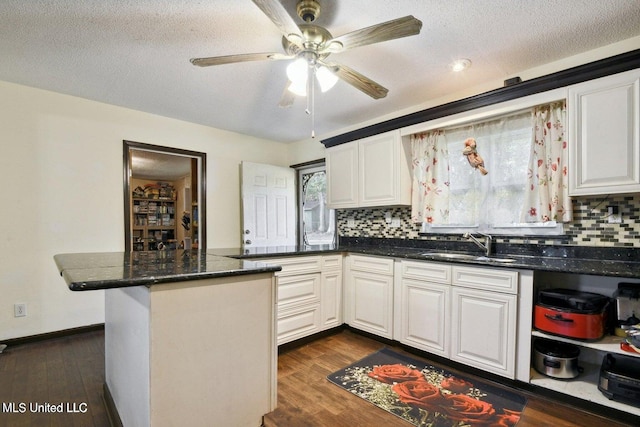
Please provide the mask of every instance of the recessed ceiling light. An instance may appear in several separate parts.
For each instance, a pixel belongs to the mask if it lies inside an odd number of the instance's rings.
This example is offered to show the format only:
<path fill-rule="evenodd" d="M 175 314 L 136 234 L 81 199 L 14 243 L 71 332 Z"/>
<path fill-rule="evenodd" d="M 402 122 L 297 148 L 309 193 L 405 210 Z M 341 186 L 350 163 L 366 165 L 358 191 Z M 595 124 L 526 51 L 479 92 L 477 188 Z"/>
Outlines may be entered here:
<path fill-rule="evenodd" d="M 471 61 L 468 59 L 458 59 L 451 64 L 451 67 L 452 71 L 457 72 L 463 71 L 471 66 Z"/>

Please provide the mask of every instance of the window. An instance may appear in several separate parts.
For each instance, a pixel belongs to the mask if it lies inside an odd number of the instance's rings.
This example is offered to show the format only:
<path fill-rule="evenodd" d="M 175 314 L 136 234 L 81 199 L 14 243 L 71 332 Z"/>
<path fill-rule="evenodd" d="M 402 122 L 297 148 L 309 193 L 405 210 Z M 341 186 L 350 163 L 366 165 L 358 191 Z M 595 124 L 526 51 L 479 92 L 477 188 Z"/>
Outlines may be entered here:
<path fill-rule="evenodd" d="M 447 154 L 438 160 L 446 163 L 448 192 L 445 197 L 437 197 L 434 208 L 445 213 L 435 217 L 438 221 L 423 224 L 423 232 L 458 233 L 469 231 L 477 231 L 494 234 L 529 234 L 531 229 L 536 229 L 530 234 L 561 234 L 562 226 L 550 221 L 543 223 L 523 223 L 522 216 L 528 179 L 529 162 L 532 140 L 531 110 L 525 110 L 496 119 L 473 124 L 444 129 L 440 136 Z M 478 154 L 484 159 L 484 167 L 489 172 L 485 175 L 472 166 L 463 152 L 467 138 L 475 138 Z"/>
<path fill-rule="evenodd" d="M 336 228 L 335 225 L 335 210 L 327 208 L 326 199 L 326 175 L 324 162 L 320 166 L 317 163 L 311 166 L 298 168 L 299 216 L 299 228 L 300 244 L 305 245 L 314 245 L 331 244 L 335 243 Z"/>

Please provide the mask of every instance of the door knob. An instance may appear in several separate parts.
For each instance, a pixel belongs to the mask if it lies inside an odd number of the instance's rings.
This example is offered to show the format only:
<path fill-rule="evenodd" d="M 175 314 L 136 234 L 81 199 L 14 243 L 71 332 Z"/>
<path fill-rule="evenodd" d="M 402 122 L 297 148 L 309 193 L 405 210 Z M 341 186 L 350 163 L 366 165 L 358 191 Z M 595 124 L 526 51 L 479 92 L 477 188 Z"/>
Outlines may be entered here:
<path fill-rule="evenodd" d="M 246 234 L 250 234 L 250 230 L 249 229 L 245 230 L 244 234 L 245 233 Z"/>
<path fill-rule="evenodd" d="M 245 244 L 251 244 L 251 240 L 247 240 L 246 239 Z"/>

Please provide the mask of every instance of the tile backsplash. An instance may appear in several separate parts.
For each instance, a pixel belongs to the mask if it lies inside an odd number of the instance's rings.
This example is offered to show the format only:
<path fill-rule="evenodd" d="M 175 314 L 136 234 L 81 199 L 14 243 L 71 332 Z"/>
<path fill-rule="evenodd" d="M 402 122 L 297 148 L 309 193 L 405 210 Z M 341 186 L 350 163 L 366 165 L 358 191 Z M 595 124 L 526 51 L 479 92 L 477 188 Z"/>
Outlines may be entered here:
<path fill-rule="evenodd" d="M 573 199 L 574 221 L 565 225 L 565 236 L 496 236 L 495 241 L 505 243 L 518 243 L 544 245 L 612 246 L 623 247 L 640 247 L 640 194 L 630 195 L 578 197 Z M 433 240 L 459 240 L 461 236 L 440 234 L 420 235 L 421 225 L 411 222 L 411 207 L 388 207 L 386 208 L 370 208 L 338 210 L 336 215 L 339 235 L 346 237 L 358 237 Z M 606 207 L 611 205 L 617 206 L 622 217 L 622 223 L 617 224 L 608 223 L 608 212 Z M 392 217 L 400 219 L 400 227 L 392 227 L 385 220 L 385 215 L 390 211 Z M 350 218 L 355 221 L 352 227 L 349 223 Z"/>

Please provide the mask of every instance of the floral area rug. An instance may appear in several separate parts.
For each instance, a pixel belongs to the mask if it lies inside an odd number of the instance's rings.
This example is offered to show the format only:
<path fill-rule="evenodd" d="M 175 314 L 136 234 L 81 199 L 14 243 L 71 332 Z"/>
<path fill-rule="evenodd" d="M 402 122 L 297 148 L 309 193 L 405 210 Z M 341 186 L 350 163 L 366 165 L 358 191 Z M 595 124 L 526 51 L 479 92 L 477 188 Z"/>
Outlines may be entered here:
<path fill-rule="evenodd" d="M 423 427 L 504 426 L 516 426 L 526 403 L 526 398 L 519 394 L 476 381 L 473 383 L 468 379 L 385 348 L 347 367 L 328 376 L 328 380 L 337 385 L 416 426 Z"/>

